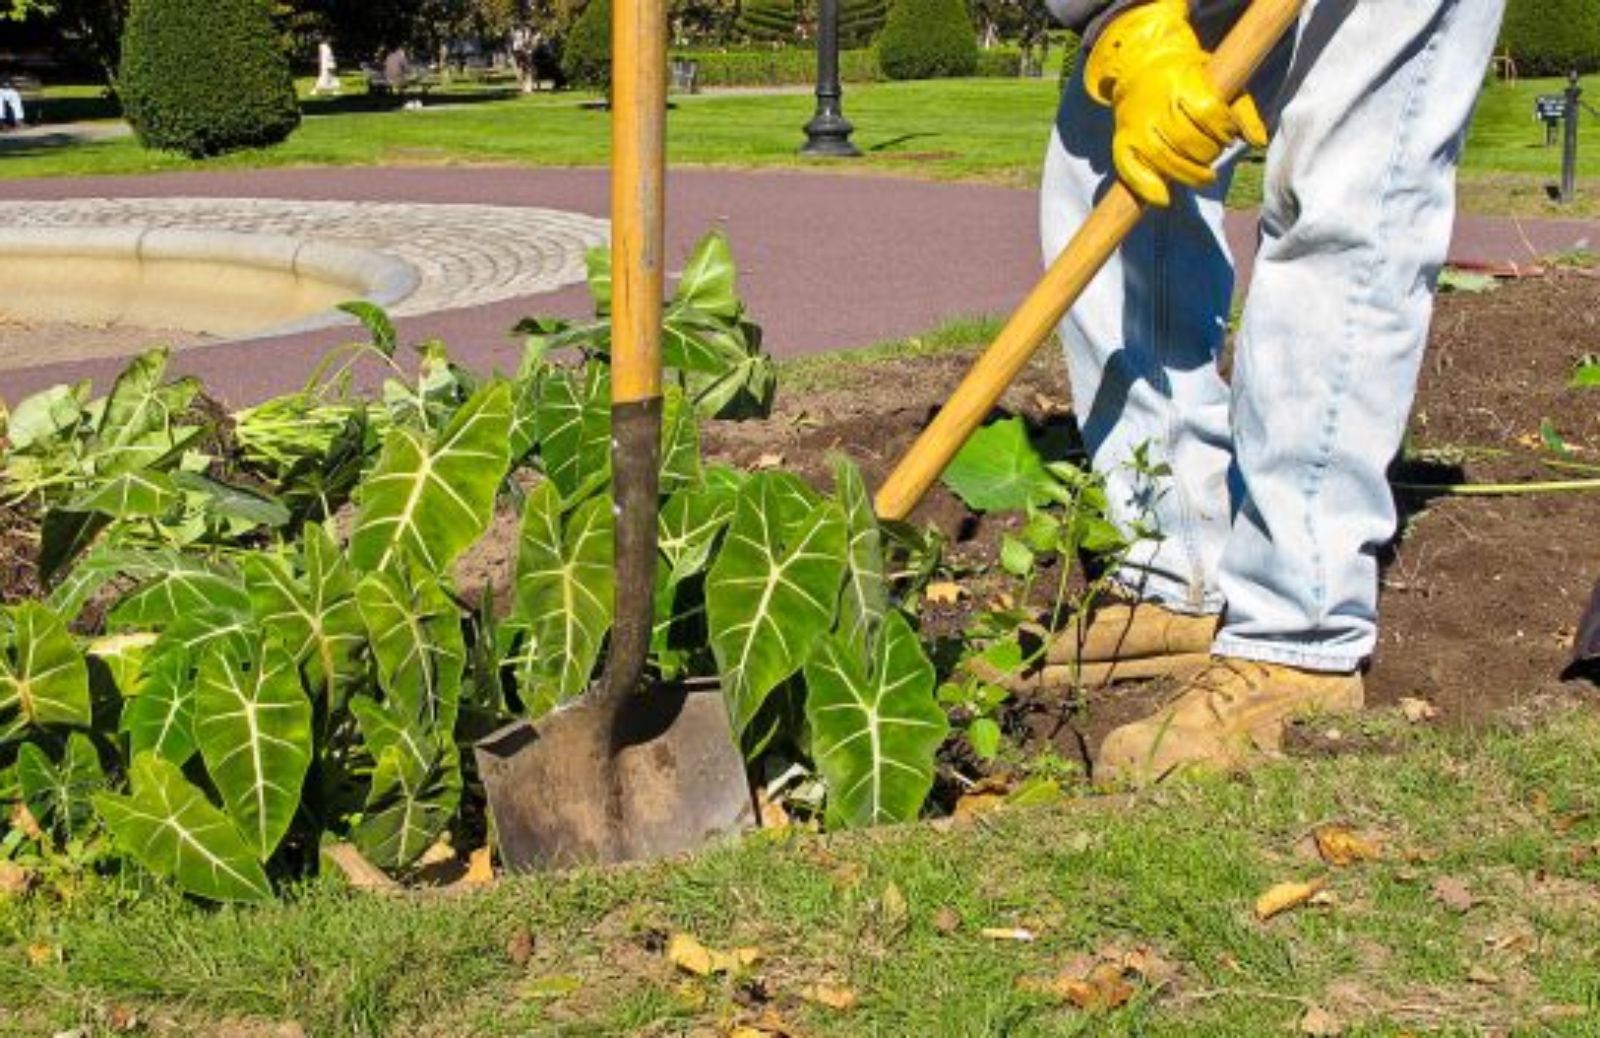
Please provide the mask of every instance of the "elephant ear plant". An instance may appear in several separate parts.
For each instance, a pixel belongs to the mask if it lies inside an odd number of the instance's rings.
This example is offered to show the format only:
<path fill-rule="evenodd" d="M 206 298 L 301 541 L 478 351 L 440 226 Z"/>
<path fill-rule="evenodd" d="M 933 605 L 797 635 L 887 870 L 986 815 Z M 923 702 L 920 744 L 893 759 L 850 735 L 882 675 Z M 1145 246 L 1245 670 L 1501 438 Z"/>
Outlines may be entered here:
<path fill-rule="evenodd" d="M 516 716 L 538 717 L 583 692 L 603 665 L 612 623 L 612 510 L 608 453 L 609 270 L 600 254 L 590 259 L 597 318 L 589 324 L 527 320 L 525 356 L 515 376 L 478 377 L 453 364 L 442 344 L 424 344 L 414 370 L 404 369 L 394 328 L 380 311 L 352 305 L 370 340 L 334 352 L 299 391 L 229 415 L 211 403 L 193 379 L 168 379 L 164 351 L 139 357 L 100 401 L 86 384 L 48 389 L 5 413 L 0 500 L 39 530 L 41 586 L 0 609 L 0 795 L 12 802 L 0 855 L 131 862 L 197 896 L 218 901 L 270 898 L 280 883 L 318 870 L 326 843 L 352 841 L 371 862 L 404 877 L 441 838 L 480 839 L 481 796 L 466 745 Z M 885 575 L 884 541 L 859 472 L 841 460 L 828 494 L 785 472 L 745 473 L 701 461 L 699 423 L 765 414 L 773 399 L 775 372 L 738 297 L 726 240 L 713 234 L 694 249 L 666 315 L 671 380 L 667 391 L 652 670 L 664 680 L 718 682 L 746 752 L 803 762 L 827 785 L 827 821 L 840 827 L 906 820 L 921 812 L 947 726 L 913 618 L 895 604 L 909 582 Z M 516 529 L 514 564 L 468 601 L 460 564 L 489 529 Z M 375 365 L 388 375 L 375 400 L 352 388 Z"/>

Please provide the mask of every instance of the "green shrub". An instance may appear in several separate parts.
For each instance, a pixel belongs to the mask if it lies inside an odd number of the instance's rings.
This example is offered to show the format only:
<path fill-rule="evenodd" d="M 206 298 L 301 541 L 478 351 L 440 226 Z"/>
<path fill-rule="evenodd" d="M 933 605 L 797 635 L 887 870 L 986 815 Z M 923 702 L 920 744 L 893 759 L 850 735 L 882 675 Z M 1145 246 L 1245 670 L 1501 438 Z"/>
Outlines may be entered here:
<path fill-rule="evenodd" d="M 282 49 L 267 0 L 134 0 L 126 22 L 118 87 L 125 113 L 143 146 L 204 157 L 248 147 L 263 147 L 281 142 L 299 125 L 300 117 L 288 56 Z"/>
<path fill-rule="evenodd" d="M 790 42 L 794 40 L 796 24 L 800 19 L 800 10 L 795 0 L 745 0 L 741 7 L 736 26 L 740 33 L 752 40 L 762 42 Z"/>
<path fill-rule="evenodd" d="M 565 42 L 561 57 L 562 71 L 571 83 L 578 86 L 601 88 L 609 87 L 611 75 L 611 46 L 612 12 L 611 0 L 590 0 L 575 23 Z"/>
<path fill-rule="evenodd" d="M 1600 70 L 1600 5 L 1591 0 L 1509 0 L 1499 46 L 1516 61 L 1519 74 L 1525 76 L 1564 75 L 1574 69 L 1584 72 Z"/>
<path fill-rule="evenodd" d="M 703 87 L 808 85 L 815 82 L 817 57 L 813 49 L 791 48 L 724 51 L 673 50 L 673 59 L 693 60 L 698 63 L 698 82 Z M 872 82 L 880 79 L 876 52 L 869 48 L 840 51 L 840 76 L 845 83 Z"/>
<path fill-rule="evenodd" d="M 881 69 L 888 78 L 901 80 L 969 76 L 977 70 L 979 50 L 965 0 L 895 0 L 877 44 Z"/>
<path fill-rule="evenodd" d="M 1022 64 L 1022 54 L 1019 49 L 1012 47 L 995 47 L 990 49 L 980 50 L 975 71 L 976 76 L 987 78 L 1015 78 L 1021 76 Z"/>

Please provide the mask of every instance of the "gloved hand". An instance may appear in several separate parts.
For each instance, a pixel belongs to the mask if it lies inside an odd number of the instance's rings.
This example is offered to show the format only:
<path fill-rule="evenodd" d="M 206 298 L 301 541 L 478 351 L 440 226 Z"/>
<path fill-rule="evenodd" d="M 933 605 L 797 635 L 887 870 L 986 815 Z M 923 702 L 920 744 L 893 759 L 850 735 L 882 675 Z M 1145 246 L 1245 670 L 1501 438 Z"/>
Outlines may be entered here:
<path fill-rule="evenodd" d="M 1208 58 L 1188 20 L 1188 0 L 1154 0 L 1116 17 L 1104 30 L 1089 55 L 1085 70 L 1086 88 L 1093 99 L 1112 108 L 1115 124 L 1113 159 L 1123 181 L 1136 196 L 1159 207 L 1171 204 L 1167 180 L 1197 188 L 1215 181 L 1211 166 L 1237 136 L 1260 148 L 1267 143 L 1267 131 L 1255 103 L 1245 94 L 1230 106 L 1205 75 Z"/>

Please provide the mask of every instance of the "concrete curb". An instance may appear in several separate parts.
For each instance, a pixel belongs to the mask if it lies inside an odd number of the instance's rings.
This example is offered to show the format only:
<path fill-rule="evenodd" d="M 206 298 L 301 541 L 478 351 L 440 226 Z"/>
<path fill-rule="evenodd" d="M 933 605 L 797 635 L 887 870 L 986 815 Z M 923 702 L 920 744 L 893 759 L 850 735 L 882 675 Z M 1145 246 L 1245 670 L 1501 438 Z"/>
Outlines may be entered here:
<path fill-rule="evenodd" d="M 351 298 L 390 308 L 410 296 L 420 286 L 420 274 L 411 263 L 379 251 L 269 233 L 129 227 L 78 227 L 36 228 L 0 227 L 0 257 L 84 258 L 171 261 L 250 268 L 349 286 Z M 357 322 L 342 312 L 332 308 L 303 318 L 227 336 L 229 341 L 241 341 L 308 332 Z"/>

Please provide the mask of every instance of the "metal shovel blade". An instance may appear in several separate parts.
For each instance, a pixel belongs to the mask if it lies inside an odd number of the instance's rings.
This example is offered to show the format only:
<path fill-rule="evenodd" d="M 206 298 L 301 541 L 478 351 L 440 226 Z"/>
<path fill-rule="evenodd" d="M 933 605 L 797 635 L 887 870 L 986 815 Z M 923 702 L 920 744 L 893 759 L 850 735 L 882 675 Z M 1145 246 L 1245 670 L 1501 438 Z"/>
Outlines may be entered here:
<path fill-rule="evenodd" d="M 517 722 L 478 742 L 475 754 L 487 794 L 505 869 L 519 871 L 656 859 L 690 852 L 719 837 L 750 828 L 756 819 L 745 764 L 733 738 L 721 693 L 661 686 L 644 689 L 622 714 L 589 695 L 535 723 Z"/>

